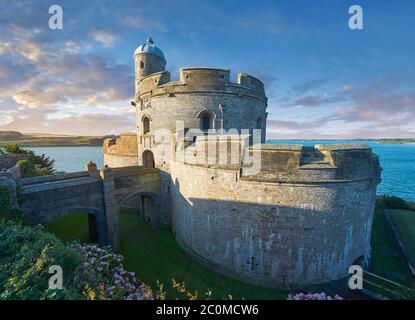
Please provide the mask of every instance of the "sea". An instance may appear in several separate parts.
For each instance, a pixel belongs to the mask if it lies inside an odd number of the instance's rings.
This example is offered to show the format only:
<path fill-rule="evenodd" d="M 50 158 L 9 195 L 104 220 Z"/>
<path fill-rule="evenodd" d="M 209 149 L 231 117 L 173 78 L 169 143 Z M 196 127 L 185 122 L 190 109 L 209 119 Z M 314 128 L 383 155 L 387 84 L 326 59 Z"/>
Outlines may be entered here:
<path fill-rule="evenodd" d="M 372 148 L 373 152 L 379 155 L 382 169 L 382 181 L 378 187 L 377 193 L 380 195 L 394 195 L 410 201 L 415 201 L 415 144 L 382 144 L 375 141 L 316 140 L 270 140 L 266 143 L 275 144 L 302 144 L 306 146 L 312 146 L 316 144 L 348 144 L 352 143 L 367 144 Z M 44 154 L 55 160 L 55 167 L 57 171 L 72 172 L 83 171 L 86 163 L 92 161 L 96 163 L 99 168 L 103 167 L 102 151 L 101 147 L 34 147 L 28 148 L 38 154 Z"/>

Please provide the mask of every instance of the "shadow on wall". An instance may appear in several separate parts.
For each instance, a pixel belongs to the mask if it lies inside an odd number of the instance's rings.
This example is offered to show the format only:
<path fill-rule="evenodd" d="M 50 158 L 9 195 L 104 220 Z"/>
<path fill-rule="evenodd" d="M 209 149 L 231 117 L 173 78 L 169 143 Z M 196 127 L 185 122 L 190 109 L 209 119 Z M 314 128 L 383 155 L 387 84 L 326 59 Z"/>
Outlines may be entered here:
<path fill-rule="evenodd" d="M 342 210 L 341 206 L 334 212 L 305 208 L 211 199 L 185 198 L 181 195 L 179 183 L 176 179 L 173 195 L 172 228 L 174 236 L 183 249 L 201 263 L 221 273 L 256 285 L 278 288 L 297 288 L 304 289 L 314 285 L 320 285 L 335 281 L 343 281 L 348 275 L 348 268 L 355 261 L 368 256 L 369 246 L 367 234 L 371 229 L 371 224 L 367 230 L 367 224 L 363 223 L 364 219 L 371 223 L 371 216 L 363 217 L 360 209 L 354 215 L 341 217 L 340 223 L 337 216 Z"/>

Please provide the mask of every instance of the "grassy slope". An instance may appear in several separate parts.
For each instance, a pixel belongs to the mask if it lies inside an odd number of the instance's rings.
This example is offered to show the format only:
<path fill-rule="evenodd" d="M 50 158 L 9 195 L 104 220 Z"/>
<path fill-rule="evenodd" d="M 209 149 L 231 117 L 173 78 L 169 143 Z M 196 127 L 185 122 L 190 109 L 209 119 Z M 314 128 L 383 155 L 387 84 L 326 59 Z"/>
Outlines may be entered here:
<path fill-rule="evenodd" d="M 121 245 L 120 252 L 124 257 L 124 267 L 130 271 L 135 271 L 140 279 L 153 288 L 157 288 L 157 279 L 164 285 L 168 298 L 173 299 L 177 298 L 182 299 L 183 295 L 172 288 L 172 278 L 181 283 L 185 282 L 186 288 L 192 292 L 198 291 L 200 299 L 206 298 L 204 294 L 209 288 L 212 292 L 212 298 L 225 299 L 230 294 L 233 298 L 258 299 L 286 299 L 288 292 L 261 288 L 253 286 L 225 277 L 202 266 L 188 257 L 178 245 L 169 230 L 163 229 L 157 230 L 148 224 L 140 222 L 136 213 L 120 213 L 120 239 Z M 80 239 L 83 243 L 88 241 L 87 214 L 75 214 L 56 219 L 48 226 L 48 230 L 64 240 L 73 240 Z"/>
<path fill-rule="evenodd" d="M 383 209 L 377 208 L 375 211 L 373 225 L 371 244 L 372 249 L 370 267 L 370 271 L 383 277 L 390 278 L 387 273 L 394 272 L 407 275 L 404 262 L 399 255 L 399 250 L 395 243 L 391 232 L 387 224 L 384 214 Z M 394 279 L 390 279 L 396 282 L 399 282 L 410 287 L 410 281 L 407 276 L 405 280 Z"/>
<path fill-rule="evenodd" d="M 411 262 L 411 264 L 415 265 L 415 211 L 405 210 L 390 210 L 392 218 L 394 223 L 398 229 L 400 234 L 400 237 L 405 247 L 405 249 Z"/>

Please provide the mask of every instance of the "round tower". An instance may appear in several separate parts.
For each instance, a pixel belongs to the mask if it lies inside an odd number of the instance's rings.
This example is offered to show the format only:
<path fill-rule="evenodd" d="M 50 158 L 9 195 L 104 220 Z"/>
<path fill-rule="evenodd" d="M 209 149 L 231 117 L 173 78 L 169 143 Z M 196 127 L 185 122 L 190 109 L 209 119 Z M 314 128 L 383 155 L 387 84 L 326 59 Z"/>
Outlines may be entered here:
<path fill-rule="evenodd" d="M 146 42 L 138 47 L 135 51 L 134 55 L 136 84 L 143 78 L 155 73 L 165 70 L 166 62 L 163 52 L 158 48 L 154 44 L 153 38 L 149 37 Z"/>

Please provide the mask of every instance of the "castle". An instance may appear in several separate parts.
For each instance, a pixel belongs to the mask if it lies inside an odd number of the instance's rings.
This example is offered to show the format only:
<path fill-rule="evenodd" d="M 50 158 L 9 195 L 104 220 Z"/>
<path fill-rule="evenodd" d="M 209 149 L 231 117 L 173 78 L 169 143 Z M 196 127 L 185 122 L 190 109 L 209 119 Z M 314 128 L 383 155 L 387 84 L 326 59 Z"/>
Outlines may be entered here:
<path fill-rule="evenodd" d="M 163 224 L 170 227 L 179 245 L 196 260 L 212 269 L 243 281 L 268 287 L 297 287 L 320 284 L 347 278 L 350 265 L 357 264 L 367 266 L 370 258 L 370 240 L 377 185 L 380 181 L 380 168 L 378 158 L 367 145 L 317 145 L 309 148 L 299 144 L 285 145 L 265 144 L 267 100 L 263 83 L 254 77 L 240 72 L 235 83 L 230 80 L 230 70 L 207 68 L 181 68 L 179 81 L 171 81 L 163 53 L 150 38 L 134 52 L 135 72 L 135 97 L 132 104 L 136 112 L 137 132 L 104 141 L 103 155 L 106 166 L 99 171 L 94 163 L 87 164 L 86 171 L 42 177 L 20 179 L 14 170 L 3 174 L 3 181 L 14 179 L 20 187 L 22 211 L 31 223 L 47 223 L 55 217 L 80 211 L 88 213 L 90 232 L 101 243 L 111 244 L 116 251 L 119 245 L 118 214 L 121 207 L 138 207 L 141 217 L 156 226 Z"/>
<path fill-rule="evenodd" d="M 112 168 L 133 165 L 159 168 L 161 175 L 160 222 L 170 225 L 177 241 L 194 258 L 218 271 L 249 282 L 270 286 L 301 285 L 321 283 L 346 277 L 349 266 L 355 263 L 367 264 L 370 257 L 370 238 L 377 183 L 381 182 L 378 158 L 367 145 L 318 145 L 312 148 L 299 145 L 279 145 L 265 144 L 267 99 L 262 81 L 244 73 L 238 73 L 236 83 L 230 81 L 230 70 L 206 68 L 181 68 L 179 81 L 171 81 L 164 54 L 149 37 L 146 43 L 138 47 L 134 54 L 135 68 L 135 98 L 132 104 L 136 109 L 137 133 L 104 142 L 103 152 L 105 163 Z M 222 154 L 229 160 L 232 147 L 247 156 L 256 157 L 260 160 L 260 170 L 254 170 L 241 159 L 235 162 L 217 163 Z M 172 133 L 171 141 L 157 141 L 157 132 L 164 129 Z M 186 139 L 184 135 L 192 130 L 197 133 Z M 181 122 L 183 135 L 177 127 L 177 121 Z M 143 209 L 147 205 L 143 197 Z"/>

